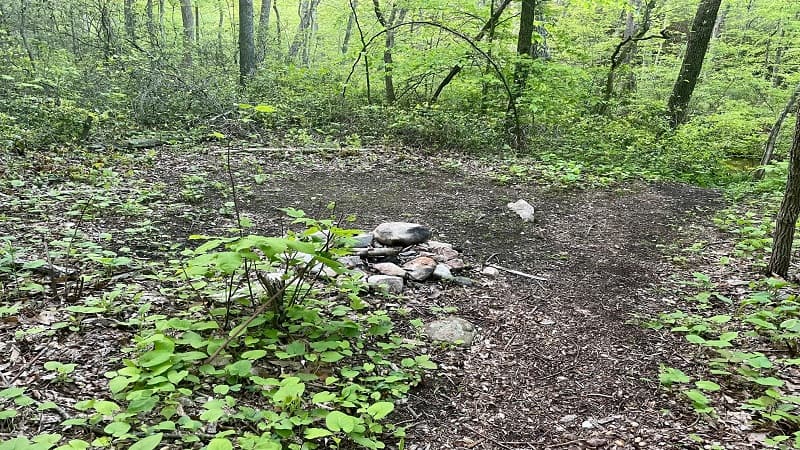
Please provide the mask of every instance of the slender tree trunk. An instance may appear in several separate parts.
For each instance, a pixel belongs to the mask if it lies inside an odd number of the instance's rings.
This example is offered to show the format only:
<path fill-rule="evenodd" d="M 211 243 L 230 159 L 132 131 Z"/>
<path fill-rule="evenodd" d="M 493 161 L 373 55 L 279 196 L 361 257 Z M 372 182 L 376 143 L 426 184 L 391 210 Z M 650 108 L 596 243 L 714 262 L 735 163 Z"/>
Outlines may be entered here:
<path fill-rule="evenodd" d="M 393 61 L 392 50 L 394 46 L 395 39 L 395 35 L 394 31 L 389 29 L 398 21 L 402 22 L 405 12 L 404 10 L 398 10 L 397 5 L 392 5 L 392 9 L 388 21 L 382 11 L 378 0 L 373 0 L 373 4 L 376 17 L 385 30 L 385 45 L 383 58 L 384 60 L 384 75 L 385 95 L 387 103 L 392 105 L 396 100 L 396 94 L 393 81 Z"/>
<path fill-rule="evenodd" d="M 19 30 L 23 45 L 27 54 L 32 71 L 35 72 L 36 70 L 36 64 L 34 54 L 31 47 L 27 37 L 27 6 L 28 0 L 20 0 L 20 30 Z"/>
<path fill-rule="evenodd" d="M 194 6 L 194 31 L 195 29 L 194 38 L 194 43 L 200 43 L 201 24 L 200 15 L 200 11 L 199 7 L 196 3 Z"/>
<path fill-rule="evenodd" d="M 774 88 L 778 88 L 783 84 L 784 78 L 781 74 L 781 68 L 783 56 L 784 48 L 783 43 L 785 36 L 785 30 L 781 25 L 781 31 L 779 37 L 778 42 L 775 49 L 775 57 L 772 66 L 771 75 L 772 85 Z"/>
<path fill-rule="evenodd" d="M 192 62 L 194 42 L 194 18 L 192 4 L 192 0 L 180 0 L 181 10 L 181 14 L 183 29 L 183 46 L 184 56 L 183 61 L 185 66 L 191 66 Z"/>
<path fill-rule="evenodd" d="M 715 21 L 714 26 L 712 33 L 712 36 L 715 40 L 721 36 L 724 25 L 727 15 L 730 10 L 730 3 L 726 3 L 725 7 L 721 13 L 719 13 Z"/>
<path fill-rule="evenodd" d="M 755 171 L 753 177 L 756 180 L 762 180 L 765 173 L 765 171 L 763 167 L 770 163 L 773 155 L 779 134 L 786 117 L 788 116 L 800 96 L 800 85 L 798 85 L 793 92 L 781 113 L 770 131 L 761 160 L 759 164 L 760 167 Z"/>
<path fill-rule="evenodd" d="M 244 86 L 247 84 L 247 80 L 255 74 L 256 63 L 254 37 L 254 9 L 252 0 L 239 0 L 239 51 L 240 85 Z"/>
<path fill-rule="evenodd" d="M 273 11 L 275 15 L 276 31 L 276 42 L 277 48 L 281 48 L 282 36 L 282 31 L 281 27 L 280 14 L 277 5 L 277 0 L 272 0 Z"/>
<path fill-rule="evenodd" d="M 220 1 L 218 3 L 218 16 L 217 39 L 216 59 L 218 64 L 221 66 L 224 66 L 226 59 L 224 45 L 224 41 L 223 32 L 224 28 L 225 8 L 224 2 Z"/>
<path fill-rule="evenodd" d="M 355 13 L 351 11 L 349 15 L 347 24 L 345 29 L 345 33 L 343 39 L 341 49 L 342 54 L 346 54 L 348 50 L 350 41 L 352 34 L 353 27 L 356 17 Z M 353 0 L 353 9 L 357 9 L 357 0 Z"/>
<path fill-rule="evenodd" d="M 123 6 L 124 24 L 126 34 L 129 40 L 134 43 L 136 42 L 136 21 L 134 9 L 135 5 L 135 0 L 124 0 Z"/>
<path fill-rule="evenodd" d="M 159 13 L 158 18 L 158 27 L 159 41 L 164 42 L 163 37 L 164 39 L 164 33 L 165 27 L 164 29 L 165 13 L 165 0 L 158 0 L 158 9 Z"/>
<path fill-rule="evenodd" d="M 290 47 L 288 57 L 291 60 L 296 58 L 303 46 L 308 44 L 307 40 L 309 36 L 307 32 L 310 26 L 315 11 L 321 0 L 307 0 L 305 9 L 301 8 L 300 15 L 301 19 L 294 39 Z"/>
<path fill-rule="evenodd" d="M 529 71 L 529 65 L 532 47 L 532 39 L 534 27 L 536 0 L 522 0 L 519 31 L 517 39 L 517 56 L 518 60 L 515 64 L 514 77 L 514 94 L 510 101 L 515 101 L 521 96 L 526 84 Z"/>
<path fill-rule="evenodd" d="M 668 115 L 670 127 L 674 129 L 679 125 L 686 122 L 688 115 L 688 105 L 700 74 L 721 1 L 722 0 L 701 0 L 689 34 L 686 51 L 679 75 L 673 88 L 672 93 L 668 101 Z"/>
<path fill-rule="evenodd" d="M 155 24 L 154 9 L 154 5 L 153 0 L 146 0 L 145 11 L 146 19 L 147 37 L 149 42 L 152 47 L 156 46 L 158 41 L 156 35 Z"/>
<path fill-rule="evenodd" d="M 269 31 L 269 22 L 272 5 L 272 0 L 262 0 L 259 13 L 259 19 L 257 31 L 256 46 L 257 62 L 262 62 L 266 56 L 267 38 Z"/>
<path fill-rule="evenodd" d="M 789 156 L 789 166 L 787 182 L 782 203 L 777 215 L 772 250 L 768 266 L 768 273 L 773 273 L 785 278 L 787 277 L 790 264 L 795 227 L 800 211 L 800 109 L 798 109 L 795 133 Z"/>
<path fill-rule="evenodd" d="M 494 29 L 500 17 L 506 8 L 511 2 L 511 0 L 502 0 L 502 1 L 496 10 L 473 39 L 473 41 L 477 42 L 481 41 L 486 34 L 490 29 Z M 455 64 L 450 70 L 443 80 L 437 87 L 430 101 L 431 103 L 435 103 L 446 86 L 459 74 L 462 69 L 461 64 Z"/>

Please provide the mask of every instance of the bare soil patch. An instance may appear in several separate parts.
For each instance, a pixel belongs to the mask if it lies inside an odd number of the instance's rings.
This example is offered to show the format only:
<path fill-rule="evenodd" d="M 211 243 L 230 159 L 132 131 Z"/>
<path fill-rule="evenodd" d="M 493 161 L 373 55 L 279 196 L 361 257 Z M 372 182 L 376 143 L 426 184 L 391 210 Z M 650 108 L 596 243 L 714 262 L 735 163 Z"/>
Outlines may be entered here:
<path fill-rule="evenodd" d="M 737 448 L 750 448 L 744 436 L 727 434 L 700 421 L 686 406 L 659 388 L 658 365 L 691 366 L 688 346 L 669 334 L 642 328 L 635 319 L 674 308 L 676 280 L 688 278 L 690 270 L 672 265 L 664 252 L 714 232 L 709 218 L 723 203 L 718 193 L 681 184 L 633 182 L 590 190 L 553 190 L 538 184 L 535 177 L 509 185 L 498 184 L 492 175 L 495 163 L 460 157 L 435 157 L 397 151 L 366 151 L 349 156 L 289 150 L 231 154 L 232 170 L 242 213 L 253 219 L 255 233 L 278 234 L 286 222 L 278 208 L 292 206 L 314 214 L 333 201 L 338 212 L 357 215 L 354 227 L 369 229 L 386 220 L 416 221 L 433 228 L 435 239 L 455 244 L 476 269 L 466 273 L 478 282 L 469 288 L 427 283 L 405 293 L 406 306 L 426 321 L 452 312 L 479 326 L 479 336 L 470 349 L 432 346 L 431 351 L 442 369 L 397 409 L 410 429 L 406 449 L 695 448 L 689 432 Z M 183 242 L 190 233 L 219 234 L 235 223 L 232 214 L 219 214 L 231 197 L 223 198 L 228 181 L 224 151 L 213 149 L 201 155 L 162 150 L 151 166 L 137 167 L 135 175 L 147 185 L 163 184 L 168 198 L 149 216 L 159 243 L 145 235 L 120 235 L 119 245 L 131 245 L 140 257 L 157 258 L 165 240 Z M 42 391 L 42 398 L 78 396 L 77 392 L 48 393 L 62 388 L 37 379 L 34 371 L 49 357 L 38 352 L 64 352 L 91 362 L 97 385 L 115 363 L 91 350 L 106 347 L 81 334 L 17 348 L 16 362 L 3 368 L 5 382 L 21 380 Z M 85 225 L 90 233 L 115 232 L 129 226 L 130 219 L 109 214 Z M 540 282 L 505 273 L 496 279 L 479 275 L 479 268 L 488 261 L 548 279 Z M 523 222 L 505 206 L 521 197 L 536 207 L 536 222 Z M 198 201 L 188 203 L 180 194 L 189 174 L 200 176 Z M 93 339 L 125 345 L 128 334 L 112 328 Z M 57 210 L 29 217 L 30 222 L 56 224 L 60 220 Z M 13 328 L 0 328 L 1 340 L 13 341 Z M 91 382 L 74 387 L 85 393 L 93 389 Z M 12 223 L 23 231 L 29 224 Z"/>

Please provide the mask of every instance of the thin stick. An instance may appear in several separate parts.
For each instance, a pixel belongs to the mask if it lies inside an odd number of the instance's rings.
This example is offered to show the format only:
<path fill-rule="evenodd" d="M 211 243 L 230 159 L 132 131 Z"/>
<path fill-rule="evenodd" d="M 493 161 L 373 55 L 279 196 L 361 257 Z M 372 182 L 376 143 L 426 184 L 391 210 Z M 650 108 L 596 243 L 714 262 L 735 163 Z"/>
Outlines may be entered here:
<path fill-rule="evenodd" d="M 501 266 L 494 264 L 492 264 L 487 267 L 492 267 L 496 269 L 500 270 L 520 276 L 539 281 L 549 281 L 549 279 L 547 278 L 534 275 L 519 271 Z"/>

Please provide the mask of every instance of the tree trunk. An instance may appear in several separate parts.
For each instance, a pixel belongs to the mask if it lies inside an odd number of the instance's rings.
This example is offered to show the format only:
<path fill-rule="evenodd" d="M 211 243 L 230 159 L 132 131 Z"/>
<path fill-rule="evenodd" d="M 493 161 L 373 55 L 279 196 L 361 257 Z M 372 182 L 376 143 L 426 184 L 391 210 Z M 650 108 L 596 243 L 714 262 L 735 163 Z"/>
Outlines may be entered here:
<path fill-rule="evenodd" d="M 153 0 L 147 0 L 145 8 L 146 22 L 147 34 L 147 38 L 151 46 L 154 47 L 156 46 L 158 41 L 156 34 L 155 26 L 154 7 Z"/>
<path fill-rule="evenodd" d="M 795 133 L 789 156 L 789 167 L 786 187 L 783 200 L 777 215 L 772 250 L 768 266 L 768 273 L 773 273 L 785 278 L 787 277 L 790 264 L 795 227 L 800 211 L 800 109 L 798 109 Z"/>
<path fill-rule="evenodd" d="M 480 42 L 489 30 L 493 30 L 502 14 L 506 8 L 511 2 L 511 0 L 502 0 L 502 2 L 474 38 L 473 41 Z M 456 64 L 451 68 L 449 72 L 436 89 L 430 101 L 431 103 L 435 103 L 446 86 L 459 74 L 462 69 L 461 64 Z"/>
<path fill-rule="evenodd" d="M 262 0 L 259 15 L 259 21 L 257 31 L 256 46 L 257 62 L 262 62 L 266 56 L 267 38 L 269 31 L 269 24 L 270 14 L 272 7 L 272 0 Z"/>
<path fill-rule="evenodd" d="M 721 2 L 721 0 L 701 0 L 689 34 L 686 51 L 679 75 L 674 86 L 668 102 L 668 115 L 670 127 L 674 129 L 679 125 L 686 122 L 688 115 L 688 105 L 697 82 L 703 63 Z"/>
<path fill-rule="evenodd" d="M 402 22 L 405 12 L 404 10 L 398 10 L 397 5 L 392 5 L 390 16 L 387 20 L 382 11 L 378 0 L 373 0 L 374 11 L 379 22 L 385 29 L 385 46 L 383 58 L 384 60 L 384 75 L 385 95 L 387 103 L 392 105 L 396 100 L 396 95 L 393 80 L 393 61 L 392 50 L 394 46 L 395 39 L 395 35 L 394 31 L 389 29 L 397 22 Z"/>
<path fill-rule="evenodd" d="M 712 33 L 712 37 L 715 39 L 720 38 L 722 31 L 727 15 L 730 10 L 730 4 L 726 3 L 724 10 L 719 14 L 715 21 L 714 26 Z"/>
<path fill-rule="evenodd" d="M 525 88 L 529 71 L 529 58 L 531 57 L 532 45 L 532 39 L 534 27 L 536 0 L 522 0 L 519 31 L 517 41 L 517 56 L 518 60 L 515 64 L 514 77 L 514 94 L 511 100 L 515 102 L 522 94 Z"/>
<path fill-rule="evenodd" d="M 345 32 L 342 43 L 341 50 L 342 54 L 346 54 L 348 50 L 350 40 L 352 35 L 352 31 L 353 27 L 356 17 L 355 13 L 351 11 L 348 20 L 346 27 Z M 353 0 L 353 9 L 357 8 L 357 0 Z"/>
<path fill-rule="evenodd" d="M 192 61 L 194 42 L 194 18 L 192 4 L 192 0 L 180 0 L 182 22 L 183 28 L 183 47 L 184 55 L 183 60 L 185 66 L 192 66 Z"/>
<path fill-rule="evenodd" d="M 124 22 L 125 31 L 128 38 L 131 42 L 136 43 L 136 21 L 134 9 L 134 0 L 124 0 L 123 8 Z"/>
<path fill-rule="evenodd" d="M 279 10 L 277 6 L 277 0 L 273 0 L 272 3 L 273 11 L 275 15 L 276 33 L 276 44 L 279 49 L 281 44 L 282 38 L 282 31 L 281 26 L 280 15 Z"/>
<path fill-rule="evenodd" d="M 771 130 L 759 165 L 760 167 L 755 171 L 753 176 L 754 180 L 762 180 L 765 173 L 764 166 L 770 163 L 783 122 L 788 115 L 800 96 L 800 86 L 799 84 L 793 92 L 784 109 L 776 121 Z"/>
<path fill-rule="evenodd" d="M 239 53 L 240 85 L 245 86 L 248 79 L 255 74 L 256 63 L 254 37 L 254 15 L 253 0 L 238 0 L 239 8 Z"/>
<path fill-rule="evenodd" d="M 302 47 L 303 46 L 308 45 L 308 35 L 307 31 L 310 27 L 314 12 L 319 4 L 321 0 L 309 0 L 306 2 L 306 7 L 304 10 L 301 3 L 300 14 L 301 20 L 294 38 L 289 50 L 288 58 L 291 60 L 297 57 Z"/>

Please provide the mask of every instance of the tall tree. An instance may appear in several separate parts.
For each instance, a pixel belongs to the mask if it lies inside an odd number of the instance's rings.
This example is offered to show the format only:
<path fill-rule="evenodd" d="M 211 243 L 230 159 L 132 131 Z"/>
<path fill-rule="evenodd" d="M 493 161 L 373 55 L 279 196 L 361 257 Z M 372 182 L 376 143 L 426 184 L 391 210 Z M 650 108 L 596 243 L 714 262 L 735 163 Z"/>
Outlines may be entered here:
<path fill-rule="evenodd" d="M 180 5 L 183 30 L 183 46 L 184 56 L 183 60 L 184 64 L 188 66 L 192 65 L 192 61 L 194 42 L 195 31 L 194 30 L 194 17 L 192 5 L 192 0 L 180 0 Z"/>
<path fill-rule="evenodd" d="M 687 46 L 680 72 L 668 101 L 668 116 L 670 127 L 674 129 L 679 125 L 686 122 L 688 110 L 688 105 L 700 74 L 721 2 L 721 0 L 701 0 L 689 33 Z"/>
<path fill-rule="evenodd" d="M 520 96 L 525 87 L 529 70 L 528 60 L 531 56 L 536 4 L 536 0 L 522 0 L 522 4 L 519 25 L 519 30 L 517 38 L 517 55 L 519 59 L 515 65 L 514 76 L 514 101 Z"/>
<path fill-rule="evenodd" d="M 765 173 L 764 165 L 765 166 L 770 163 L 772 158 L 783 123 L 800 96 L 800 84 L 798 84 L 786 104 L 780 115 L 779 115 L 770 131 L 759 165 L 760 166 L 754 173 L 753 177 L 756 181 L 762 179 Z"/>
<path fill-rule="evenodd" d="M 392 52 L 395 41 L 395 32 L 392 28 L 395 24 L 403 21 L 405 14 L 405 10 L 398 8 L 396 4 L 392 4 L 390 16 L 387 19 L 382 12 L 379 0 L 373 0 L 374 11 L 379 22 L 385 30 L 384 67 L 384 81 L 386 102 L 390 104 L 396 102 L 396 95 L 393 80 L 393 68 L 394 64 Z"/>
<path fill-rule="evenodd" d="M 256 44 L 257 62 L 262 62 L 266 56 L 267 38 L 269 31 L 270 14 L 272 7 L 272 0 L 262 0 L 259 13 L 259 20 L 256 35 Z"/>
<path fill-rule="evenodd" d="M 240 83 L 243 87 L 249 78 L 255 74 L 256 64 L 254 37 L 254 9 L 252 0 L 238 0 L 239 8 L 239 55 Z"/>
<path fill-rule="evenodd" d="M 321 0 L 306 0 L 300 3 L 298 11 L 300 18 L 300 22 L 296 33 L 289 50 L 288 58 L 292 60 L 299 54 L 303 47 L 308 45 L 309 29 L 311 27 L 315 12 Z"/>
<path fill-rule="evenodd" d="M 795 133 L 789 156 L 789 167 L 786 187 L 781 205 L 777 215 L 773 241 L 772 252 L 768 266 L 768 272 L 776 274 L 782 277 L 787 277 L 791 259 L 791 253 L 796 223 L 800 212 L 800 109 L 798 109 Z"/>
<path fill-rule="evenodd" d="M 136 18 L 134 10 L 135 2 L 134 0 L 124 0 L 123 7 L 124 24 L 125 30 L 127 37 L 131 42 L 135 44 L 136 40 Z"/>
<path fill-rule="evenodd" d="M 353 27 L 357 18 L 355 12 L 351 11 L 348 17 L 348 21 L 345 30 L 344 36 L 342 41 L 341 50 L 341 54 L 346 54 L 348 50 L 350 41 L 352 34 Z M 353 8 L 354 11 L 357 7 L 357 0 L 352 0 Z"/>

